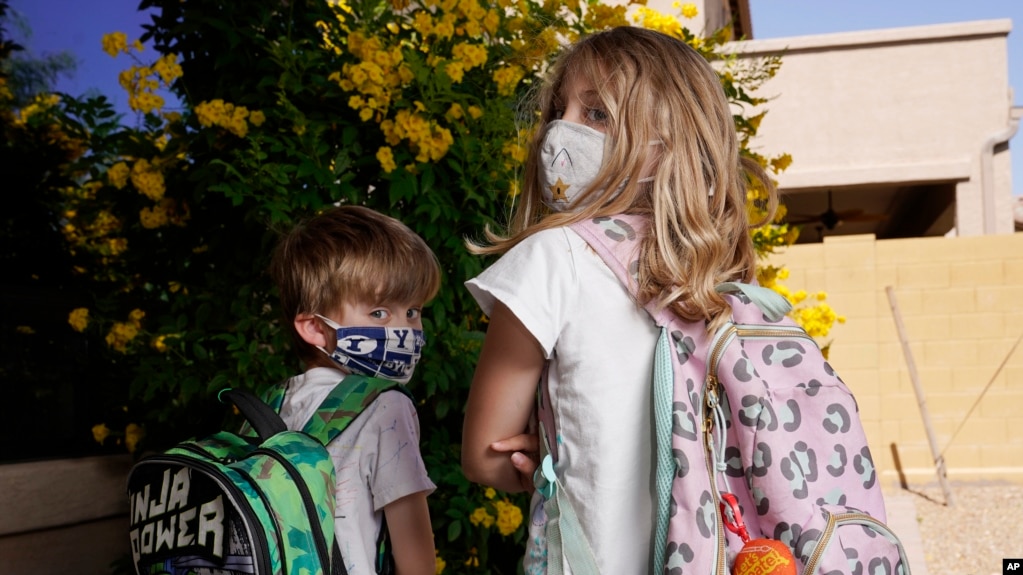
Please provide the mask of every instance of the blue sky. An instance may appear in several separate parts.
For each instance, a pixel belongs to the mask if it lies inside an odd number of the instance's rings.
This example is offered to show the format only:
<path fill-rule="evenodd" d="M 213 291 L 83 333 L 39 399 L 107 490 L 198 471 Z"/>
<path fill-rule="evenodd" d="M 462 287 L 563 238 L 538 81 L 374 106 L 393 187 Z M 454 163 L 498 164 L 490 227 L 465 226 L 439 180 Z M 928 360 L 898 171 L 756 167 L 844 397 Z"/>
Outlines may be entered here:
<path fill-rule="evenodd" d="M 1009 79 L 1014 91 L 1014 105 L 1023 105 L 1023 0 L 872 0 L 749 0 L 752 14 L 753 37 L 760 39 L 1003 18 L 1012 18 L 1014 28 L 1009 37 Z M 126 97 L 117 82 L 117 73 L 130 65 L 125 55 L 115 60 L 101 51 L 100 39 L 104 33 L 123 30 L 132 40 L 142 34 L 141 25 L 148 18 L 137 11 L 138 0 L 11 0 L 11 7 L 26 18 L 33 34 L 26 46 L 37 54 L 65 50 L 74 54 L 80 64 L 74 77 L 60 82 L 57 89 L 74 95 L 97 89 L 122 109 L 127 109 Z M 1018 133 L 1010 143 L 1013 161 L 1013 186 L 1015 195 L 1023 195 L 1023 138 Z"/>

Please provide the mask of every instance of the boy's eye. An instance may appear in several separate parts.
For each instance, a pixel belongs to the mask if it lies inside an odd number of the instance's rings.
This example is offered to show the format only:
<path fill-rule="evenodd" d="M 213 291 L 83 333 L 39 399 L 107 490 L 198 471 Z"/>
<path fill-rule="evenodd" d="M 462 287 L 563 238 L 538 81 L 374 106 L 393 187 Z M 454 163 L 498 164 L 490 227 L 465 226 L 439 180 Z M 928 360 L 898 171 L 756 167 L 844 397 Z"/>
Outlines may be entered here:
<path fill-rule="evenodd" d="M 369 313 L 370 317 L 377 319 L 386 319 L 389 315 L 389 311 L 382 309 L 376 309 Z"/>
<path fill-rule="evenodd" d="M 421 309 L 417 308 L 411 308 L 407 310 L 407 319 L 418 319 L 421 315 Z"/>

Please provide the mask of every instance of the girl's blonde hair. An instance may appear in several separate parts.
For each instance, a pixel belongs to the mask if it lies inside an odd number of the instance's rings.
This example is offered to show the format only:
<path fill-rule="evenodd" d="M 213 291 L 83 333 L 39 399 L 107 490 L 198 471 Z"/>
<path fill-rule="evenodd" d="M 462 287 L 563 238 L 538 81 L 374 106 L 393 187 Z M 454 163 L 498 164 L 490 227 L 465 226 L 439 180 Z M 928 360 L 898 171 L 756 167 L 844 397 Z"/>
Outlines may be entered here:
<path fill-rule="evenodd" d="M 469 250 L 479 254 L 502 254 L 533 233 L 594 217 L 626 213 L 647 215 L 651 224 L 641 243 L 638 276 L 640 302 L 668 308 L 689 321 L 705 320 L 713 330 L 727 318 L 728 306 L 714 285 L 726 281 L 753 281 L 756 256 L 749 233 L 751 228 L 746 207 L 747 186 L 758 185 L 768 191 L 767 217 L 758 226 L 771 220 L 777 201 L 773 183 L 761 167 L 749 158 L 741 157 L 732 113 L 717 75 L 705 59 L 684 42 L 651 30 L 627 26 L 590 35 L 566 49 L 551 69 L 548 82 L 537 93 L 539 124 L 530 143 L 522 190 L 511 217 L 507 236 L 485 230 L 488 245 L 469 242 Z M 563 87 L 577 77 L 592 85 L 607 117 L 603 165 L 593 184 L 579 195 L 578 209 L 555 214 L 544 204 L 539 153 L 548 123 L 556 118 Z"/>

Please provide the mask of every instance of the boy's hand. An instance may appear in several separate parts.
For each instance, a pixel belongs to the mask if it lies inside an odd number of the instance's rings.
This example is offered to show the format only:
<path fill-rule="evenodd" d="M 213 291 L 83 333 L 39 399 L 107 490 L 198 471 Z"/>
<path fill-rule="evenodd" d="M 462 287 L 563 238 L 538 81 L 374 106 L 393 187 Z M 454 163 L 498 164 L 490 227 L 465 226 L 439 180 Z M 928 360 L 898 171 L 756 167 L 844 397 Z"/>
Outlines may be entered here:
<path fill-rule="evenodd" d="M 524 490 L 530 493 L 534 491 L 533 475 L 539 464 L 539 439 L 537 434 L 523 433 L 491 444 L 490 448 L 494 451 L 502 453 L 510 453 L 510 460 L 519 475 L 519 480 Z"/>

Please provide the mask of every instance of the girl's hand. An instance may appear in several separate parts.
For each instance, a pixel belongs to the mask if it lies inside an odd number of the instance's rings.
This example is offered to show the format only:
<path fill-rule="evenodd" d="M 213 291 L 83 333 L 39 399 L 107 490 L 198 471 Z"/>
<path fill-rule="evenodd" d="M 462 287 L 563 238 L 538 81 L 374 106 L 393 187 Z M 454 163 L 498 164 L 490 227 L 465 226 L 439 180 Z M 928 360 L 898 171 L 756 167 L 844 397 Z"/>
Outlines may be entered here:
<path fill-rule="evenodd" d="M 495 442 L 489 445 L 492 450 L 501 453 L 510 453 L 510 459 L 513 466 L 518 473 L 521 486 L 526 492 L 531 493 L 534 489 L 533 475 L 539 464 L 539 458 L 538 435 L 530 433 L 525 433 Z"/>

